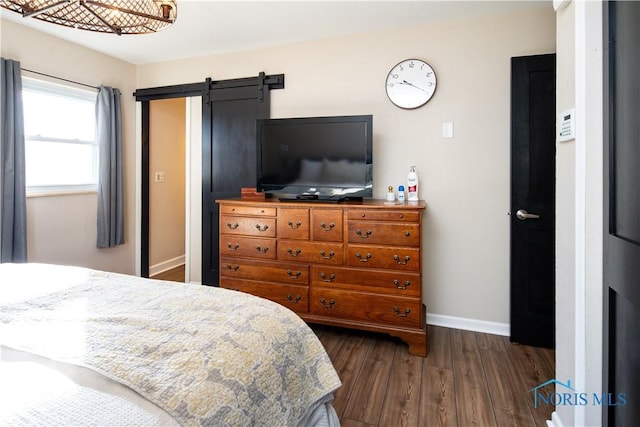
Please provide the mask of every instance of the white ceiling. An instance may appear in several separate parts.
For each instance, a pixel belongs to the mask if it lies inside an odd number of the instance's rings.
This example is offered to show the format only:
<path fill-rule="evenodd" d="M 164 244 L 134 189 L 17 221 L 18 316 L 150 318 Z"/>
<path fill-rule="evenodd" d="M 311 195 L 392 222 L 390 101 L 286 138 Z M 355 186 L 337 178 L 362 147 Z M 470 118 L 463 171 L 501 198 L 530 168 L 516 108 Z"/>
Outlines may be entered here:
<path fill-rule="evenodd" d="M 464 17 L 500 13 L 518 9 L 537 7 L 551 7 L 551 1 L 488 1 L 482 0 L 460 1 L 370 1 L 362 0 L 340 1 L 258 1 L 178 0 L 178 17 L 175 24 L 155 34 L 118 36 L 113 34 L 103 34 L 73 29 L 39 21 L 2 9 L 2 17 L 121 59 L 134 64 L 140 64 L 271 46 L 344 35 L 416 25 L 427 22 L 442 21 Z"/>

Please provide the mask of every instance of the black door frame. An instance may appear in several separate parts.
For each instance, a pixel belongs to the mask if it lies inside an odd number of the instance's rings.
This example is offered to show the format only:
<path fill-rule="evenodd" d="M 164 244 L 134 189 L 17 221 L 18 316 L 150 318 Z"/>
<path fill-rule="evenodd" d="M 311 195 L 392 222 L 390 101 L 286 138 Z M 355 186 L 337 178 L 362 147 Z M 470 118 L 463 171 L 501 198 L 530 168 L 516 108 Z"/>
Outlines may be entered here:
<path fill-rule="evenodd" d="M 149 191 L 150 187 L 149 174 L 150 170 L 149 166 L 150 146 L 150 101 L 155 100 L 178 98 L 184 98 L 196 96 L 203 96 L 203 101 L 209 84 L 205 81 L 200 83 L 184 84 L 171 86 L 137 89 L 134 93 L 137 102 L 141 102 L 141 144 L 142 148 L 141 157 L 141 214 L 140 247 L 141 269 L 140 273 L 142 277 L 149 277 Z"/>

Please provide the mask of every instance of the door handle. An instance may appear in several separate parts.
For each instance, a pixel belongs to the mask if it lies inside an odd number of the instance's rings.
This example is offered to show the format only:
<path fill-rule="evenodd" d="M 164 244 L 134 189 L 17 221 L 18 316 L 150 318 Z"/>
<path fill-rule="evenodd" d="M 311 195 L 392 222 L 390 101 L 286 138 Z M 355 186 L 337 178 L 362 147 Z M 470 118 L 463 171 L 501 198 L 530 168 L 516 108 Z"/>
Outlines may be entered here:
<path fill-rule="evenodd" d="M 540 216 L 535 214 L 531 214 L 526 211 L 527 210 L 521 209 L 516 212 L 516 216 L 519 220 L 534 219 L 540 218 Z"/>

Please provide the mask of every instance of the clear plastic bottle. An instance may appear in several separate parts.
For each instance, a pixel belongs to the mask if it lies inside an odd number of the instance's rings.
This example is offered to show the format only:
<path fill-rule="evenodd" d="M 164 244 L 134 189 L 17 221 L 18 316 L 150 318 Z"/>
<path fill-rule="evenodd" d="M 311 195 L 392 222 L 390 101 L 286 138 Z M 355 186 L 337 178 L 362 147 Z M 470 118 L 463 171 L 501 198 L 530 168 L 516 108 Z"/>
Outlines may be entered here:
<path fill-rule="evenodd" d="M 418 194 L 418 178 L 416 170 L 416 166 L 411 166 L 407 179 L 407 183 L 408 201 L 419 201 Z"/>

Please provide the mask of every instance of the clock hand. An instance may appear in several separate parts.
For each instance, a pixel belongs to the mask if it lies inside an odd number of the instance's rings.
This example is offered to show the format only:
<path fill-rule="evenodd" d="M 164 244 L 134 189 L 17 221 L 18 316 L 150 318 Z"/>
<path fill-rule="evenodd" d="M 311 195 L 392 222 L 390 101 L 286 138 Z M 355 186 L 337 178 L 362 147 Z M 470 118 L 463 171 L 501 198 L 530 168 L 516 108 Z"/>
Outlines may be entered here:
<path fill-rule="evenodd" d="M 425 92 L 425 90 L 417 86 L 412 83 L 408 82 L 405 80 L 404 80 L 400 83 L 405 84 L 411 86 L 424 92 Z"/>

